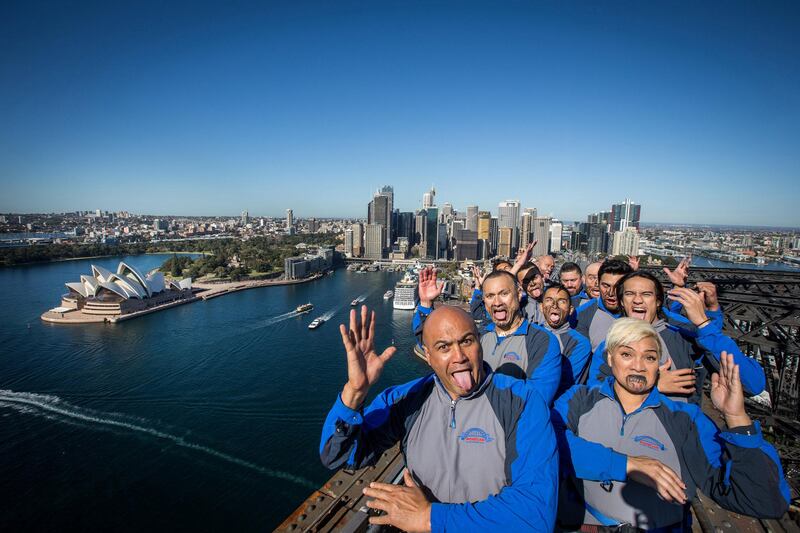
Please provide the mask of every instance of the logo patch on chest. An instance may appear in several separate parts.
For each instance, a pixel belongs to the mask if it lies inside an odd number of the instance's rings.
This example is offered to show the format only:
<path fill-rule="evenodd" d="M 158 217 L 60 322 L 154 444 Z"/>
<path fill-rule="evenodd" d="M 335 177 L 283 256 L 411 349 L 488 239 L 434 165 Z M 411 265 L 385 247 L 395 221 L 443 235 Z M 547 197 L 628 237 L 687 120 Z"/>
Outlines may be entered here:
<path fill-rule="evenodd" d="M 489 435 L 489 434 L 480 428 L 471 428 L 460 434 L 459 438 L 462 442 L 483 444 L 491 442 L 495 439 Z"/>
<path fill-rule="evenodd" d="M 644 435 L 635 436 L 633 440 L 638 443 L 654 450 L 664 451 L 666 446 L 656 439 L 652 437 Z"/>
<path fill-rule="evenodd" d="M 521 361 L 521 356 L 515 352 L 508 352 L 503 355 L 502 360 L 505 361 L 510 361 L 517 362 Z"/>

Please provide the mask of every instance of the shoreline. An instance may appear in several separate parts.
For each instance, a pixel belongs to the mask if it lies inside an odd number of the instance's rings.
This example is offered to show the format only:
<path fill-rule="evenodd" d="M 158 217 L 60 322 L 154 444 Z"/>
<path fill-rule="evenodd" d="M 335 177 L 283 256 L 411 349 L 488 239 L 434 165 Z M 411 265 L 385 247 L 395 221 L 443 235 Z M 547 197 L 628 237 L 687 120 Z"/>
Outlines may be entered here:
<path fill-rule="evenodd" d="M 75 257 L 48 259 L 40 261 L 36 261 L 21 263 L 10 265 L 0 265 L 0 268 L 10 268 L 26 266 L 40 265 L 52 263 L 73 261 L 104 258 L 145 255 L 159 255 L 164 254 L 187 255 L 195 254 L 205 256 L 214 255 L 210 252 L 182 251 L 159 251 L 157 252 L 146 252 L 135 254 L 130 253 Z"/>
<path fill-rule="evenodd" d="M 297 280 L 248 280 L 237 282 L 229 282 L 213 284 L 207 283 L 199 283 L 192 286 L 199 291 L 193 292 L 191 296 L 152 307 L 120 315 L 86 315 L 77 310 L 73 310 L 65 312 L 57 312 L 52 309 L 46 311 L 39 317 L 42 321 L 54 324 L 90 324 L 107 323 L 114 324 L 186 304 L 207 300 L 245 290 L 275 286 L 292 285 L 306 283 L 324 278 L 326 274 L 317 274 L 310 277 Z"/>

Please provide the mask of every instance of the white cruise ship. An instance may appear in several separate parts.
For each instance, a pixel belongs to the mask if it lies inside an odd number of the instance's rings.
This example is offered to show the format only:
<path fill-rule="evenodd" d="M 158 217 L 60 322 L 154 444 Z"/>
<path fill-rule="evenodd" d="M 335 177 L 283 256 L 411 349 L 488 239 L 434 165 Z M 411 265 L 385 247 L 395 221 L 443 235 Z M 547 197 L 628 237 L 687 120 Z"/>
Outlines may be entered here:
<path fill-rule="evenodd" d="M 407 310 L 411 310 L 415 309 L 418 299 L 417 292 L 418 280 L 409 274 L 406 274 L 404 278 L 399 282 L 396 285 L 394 292 L 393 308 L 396 309 Z"/>

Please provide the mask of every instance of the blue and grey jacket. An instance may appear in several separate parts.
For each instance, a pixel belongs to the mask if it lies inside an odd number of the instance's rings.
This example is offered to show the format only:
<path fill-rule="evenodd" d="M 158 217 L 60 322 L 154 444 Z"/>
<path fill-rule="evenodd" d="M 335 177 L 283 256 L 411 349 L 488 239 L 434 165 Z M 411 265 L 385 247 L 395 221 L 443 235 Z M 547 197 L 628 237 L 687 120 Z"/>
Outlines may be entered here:
<path fill-rule="evenodd" d="M 556 439 L 549 417 L 549 411 L 542 398 L 521 380 L 493 373 L 487 368 L 487 377 L 476 391 L 453 401 L 435 374 L 384 390 L 363 412 L 350 409 L 338 398 L 327 417 L 322 430 L 320 453 L 323 464 L 332 469 L 346 464 L 356 469 L 372 463 L 399 440 L 410 473 L 432 501 L 431 524 L 433 531 L 484 531 L 507 530 L 551 531 L 554 525 L 558 482 L 558 462 Z"/>
<path fill-rule="evenodd" d="M 626 482 L 627 456 L 647 456 L 658 460 L 675 471 L 687 486 L 686 495 L 690 501 L 698 489 L 725 508 L 754 517 L 779 517 L 788 509 L 790 494 L 777 453 L 762 437 L 759 424 L 722 431 L 696 405 L 672 401 L 654 388 L 636 411 L 626 414 L 615 396 L 613 376 L 598 387 L 574 386 L 556 401 L 552 414 L 559 442 L 562 467 L 575 478 L 585 502 L 584 523 L 610 526 L 628 524 L 645 529 L 665 527 L 682 522 L 687 509 L 680 505 L 663 502 L 655 490 L 634 481 Z"/>
<path fill-rule="evenodd" d="M 653 325 L 661 338 L 662 350 L 662 364 L 671 358 L 673 363 L 670 370 L 694 368 L 696 376 L 695 392 L 691 395 L 670 395 L 671 399 L 678 401 L 700 402 L 704 382 L 708 374 L 719 371 L 721 353 L 725 351 L 733 355 L 735 364 L 740 365 L 740 377 L 745 393 L 750 396 L 760 394 L 766 386 L 764 371 L 758 361 L 743 354 L 734 341 L 723 333 L 714 320 L 701 328 L 696 328 L 693 324 L 675 323 L 668 316 L 669 321 L 657 320 Z M 604 341 L 594 353 L 590 367 L 587 385 L 594 386 L 611 375 Z"/>
<path fill-rule="evenodd" d="M 557 396 L 575 384 L 584 384 L 588 375 L 588 366 L 592 353 L 590 343 L 588 339 L 570 327 L 569 323 L 565 323 L 560 328 L 555 329 L 545 322 L 542 326 L 555 335 L 559 343 L 562 355 L 562 375 Z"/>
<path fill-rule="evenodd" d="M 539 392 L 549 405 L 553 401 L 561 379 L 562 356 L 558 339 L 543 327 L 524 319 L 517 330 L 507 336 L 499 336 L 491 322 L 480 331 L 480 341 L 482 346 L 484 360 L 494 372 L 510 375 L 519 379 L 527 379 Z M 419 305 L 411 323 L 417 338 L 421 339 L 424 321 L 433 309 Z"/>
<path fill-rule="evenodd" d="M 584 303 L 590 300 L 592 298 L 585 292 L 585 285 L 582 285 L 579 292 L 574 295 L 570 297 L 571 302 L 574 308 L 578 309 L 577 308 Z"/>
<path fill-rule="evenodd" d="M 613 313 L 608 310 L 603 303 L 601 297 L 597 297 L 587 302 L 578 308 L 573 325 L 578 332 L 589 339 L 591 344 L 592 350 L 596 351 L 597 347 L 605 338 L 614 321 L 621 316 L 619 313 Z"/>

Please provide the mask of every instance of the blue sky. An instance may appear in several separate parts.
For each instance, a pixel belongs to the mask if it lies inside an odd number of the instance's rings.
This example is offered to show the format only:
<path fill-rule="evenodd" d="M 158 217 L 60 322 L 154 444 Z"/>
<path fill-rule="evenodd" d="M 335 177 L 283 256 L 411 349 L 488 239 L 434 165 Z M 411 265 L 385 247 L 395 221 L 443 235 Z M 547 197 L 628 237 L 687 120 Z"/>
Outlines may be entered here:
<path fill-rule="evenodd" d="M 498 201 L 511 198 L 570 222 L 629 196 L 641 204 L 643 221 L 799 226 L 800 134 L 800 10 L 795 2 L 311 2 L 153 3 L 4 2 L 0 8 L 0 212 L 49 212 L 97 208 L 159 214 L 224 214 L 281 215 L 288 206 L 299 216 L 364 216 L 374 188 L 392 183 L 398 208 L 419 209 L 423 192 L 434 183 L 439 202 L 449 201 L 459 210 L 472 203 L 495 212 Z"/>

